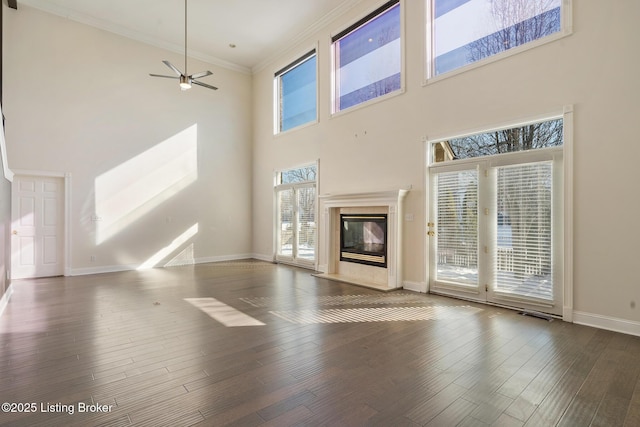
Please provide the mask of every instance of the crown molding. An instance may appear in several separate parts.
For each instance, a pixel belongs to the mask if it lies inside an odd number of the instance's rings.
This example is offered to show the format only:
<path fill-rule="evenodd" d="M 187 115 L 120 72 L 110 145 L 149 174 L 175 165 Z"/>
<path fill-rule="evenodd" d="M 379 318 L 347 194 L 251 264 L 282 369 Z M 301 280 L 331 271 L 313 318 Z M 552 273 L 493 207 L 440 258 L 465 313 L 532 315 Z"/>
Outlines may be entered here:
<path fill-rule="evenodd" d="M 291 39 L 288 44 L 267 58 L 251 68 L 243 66 L 197 51 L 192 50 L 188 51 L 188 57 L 221 67 L 246 74 L 253 74 L 261 71 L 278 58 L 295 48 L 299 44 L 363 1 L 364 0 L 345 0 L 341 5 L 335 8 L 295 37 Z M 177 44 L 160 41 L 143 33 L 135 31 L 89 15 L 78 13 L 70 9 L 52 4 L 44 0 L 20 0 L 21 4 L 30 7 L 67 19 L 112 33 L 149 45 L 184 55 L 184 48 L 181 44 Z"/>
<path fill-rule="evenodd" d="M 251 69 L 252 74 L 256 74 L 263 70 L 278 58 L 293 50 L 298 45 L 306 40 L 314 34 L 363 1 L 361 0 L 345 0 L 337 7 L 325 15 L 304 31 L 293 38 L 290 41 L 287 45 L 280 49 L 270 56 L 253 67 Z"/>
<path fill-rule="evenodd" d="M 81 14 L 64 7 L 62 7 L 49 3 L 45 0 L 20 0 L 21 5 L 27 6 L 64 18 L 109 32 L 127 38 L 149 45 L 184 55 L 184 45 L 160 41 L 147 35 L 85 14 Z M 241 66 L 198 51 L 190 50 L 188 53 L 188 57 L 221 67 L 246 74 L 251 74 L 251 70 L 247 67 Z"/>

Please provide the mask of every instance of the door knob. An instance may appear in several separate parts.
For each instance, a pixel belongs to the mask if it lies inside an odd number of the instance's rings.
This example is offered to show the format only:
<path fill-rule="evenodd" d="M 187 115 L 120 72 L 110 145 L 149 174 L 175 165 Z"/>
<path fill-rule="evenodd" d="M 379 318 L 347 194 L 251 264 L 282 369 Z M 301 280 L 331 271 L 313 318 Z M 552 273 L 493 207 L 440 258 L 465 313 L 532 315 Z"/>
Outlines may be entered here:
<path fill-rule="evenodd" d="M 18 233 L 18 231 L 17 230 L 13 230 L 12 233 L 13 235 L 17 235 Z"/>

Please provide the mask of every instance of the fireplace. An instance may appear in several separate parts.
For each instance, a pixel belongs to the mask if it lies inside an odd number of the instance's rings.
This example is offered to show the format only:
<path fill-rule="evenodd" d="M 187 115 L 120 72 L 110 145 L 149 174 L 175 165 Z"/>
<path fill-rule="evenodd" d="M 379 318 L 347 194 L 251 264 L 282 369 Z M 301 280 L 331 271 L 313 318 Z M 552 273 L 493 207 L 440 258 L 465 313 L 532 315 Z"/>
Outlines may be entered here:
<path fill-rule="evenodd" d="M 387 264 L 387 214 L 340 214 L 340 261 L 350 262 L 386 268 Z"/>
<path fill-rule="evenodd" d="M 402 287 L 402 236 L 403 200 L 409 190 L 400 189 L 376 192 L 339 194 L 325 194 L 319 196 L 320 207 L 319 240 L 318 274 L 315 276 L 385 291 L 389 291 Z M 345 221 L 351 231 L 361 228 L 359 232 L 346 238 L 343 232 Z M 358 237 L 362 233 L 361 242 Z M 368 236 L 365 240 L 365 232 Z"/>

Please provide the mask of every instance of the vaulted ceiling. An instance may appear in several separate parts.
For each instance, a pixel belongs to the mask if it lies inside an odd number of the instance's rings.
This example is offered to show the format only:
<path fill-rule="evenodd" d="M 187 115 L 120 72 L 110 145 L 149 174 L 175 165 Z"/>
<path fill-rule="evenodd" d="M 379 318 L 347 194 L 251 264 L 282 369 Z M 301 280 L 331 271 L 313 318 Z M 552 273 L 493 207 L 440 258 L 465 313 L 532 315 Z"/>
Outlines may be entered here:
<path fill-rule="evenodd" d="M 272 57 L 293 45 L 303 37 L 363 0 L 188 0 L 188 48 L 189 56 L 222 66 L 247 72 L 258 69 Z M 184 17 L 185 5 L 184 0 L 18 0 L 18 13 L 21 6 L 32 7 L 176 52 L 184 53 Z"/>

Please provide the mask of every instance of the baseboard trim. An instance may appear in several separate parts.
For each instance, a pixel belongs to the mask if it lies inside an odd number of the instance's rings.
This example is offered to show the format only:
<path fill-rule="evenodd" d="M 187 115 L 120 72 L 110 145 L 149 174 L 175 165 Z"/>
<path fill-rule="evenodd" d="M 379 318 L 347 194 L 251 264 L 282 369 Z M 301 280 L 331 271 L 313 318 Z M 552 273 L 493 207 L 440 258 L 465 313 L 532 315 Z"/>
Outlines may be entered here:
<path fill-rule="evenodd" d="M 235 254 L 233 255 L 218 256 L 199 258 L 195 259 L 194 264 L 199 264 L 219 262 L 229 261 L 233 261 L 247 259 L 252 259 L 254 254 Z"/>
<path fill-rule="evenodd" d="M 590 313 L 577 311 L 573 311 L 573 323 L 627 334 L 636 336 L 640 336 L 640 322 L 606 316 Z"/>
<path fill-rule="evenodd" d="M 402 282 L 403 286 L 403 289 L 421 293 L 426 293 L 427 291 L 427 284 L 423 282 L 404 281 Z"/>
<path fill-rule="evenodd" d="M 258 260 L 272 263 L 276 261 L 274 261 L 274 256 L 272 255 L 260 254 L 254 253 L 252 254 L 251 254 L 250 258 L 256 259 Z"/>
<path fill-rule="evenodd" d="M 10 284 L 0 299 L 0 317 L 3 314 L 8 304 L 13 293 L 13 284 Z"/>
<path fill-rule="evenodd" d="M 109 273 L 128 271 L 136 270 L 138 266 L 136 265 L 113 265 L 109 266 L 92 267 L 80 268 L 71 268 L 68 272 L 68 276 L 78 276 Z"/>
<path fill-rule="evenodd" d="M 70 269 L 68 276 L 78 276 L 96 274 L 110 273 L 128 271 L 139 270 L 141 265 L 135 264 L 130 265 L 117 265 L 94 267 L 80 268 Z M 239 260 L 254 258 L 254 254 L 234 254 L 236 255 L 231 255 L 207 257 L 197 258 L 190 263 L 185 265 L 190 265 Z M 162 268 L 165 266 L 155 266 L 144 269 Z"/>
<path fill-rule="evenodd" d="M 574 318 L 573 316 L 574 312 L 572 307 L 568 306 L 563 306 L 563 313 L 562 320 L 567 322 L 572 323 L 574 322 Z"/>

